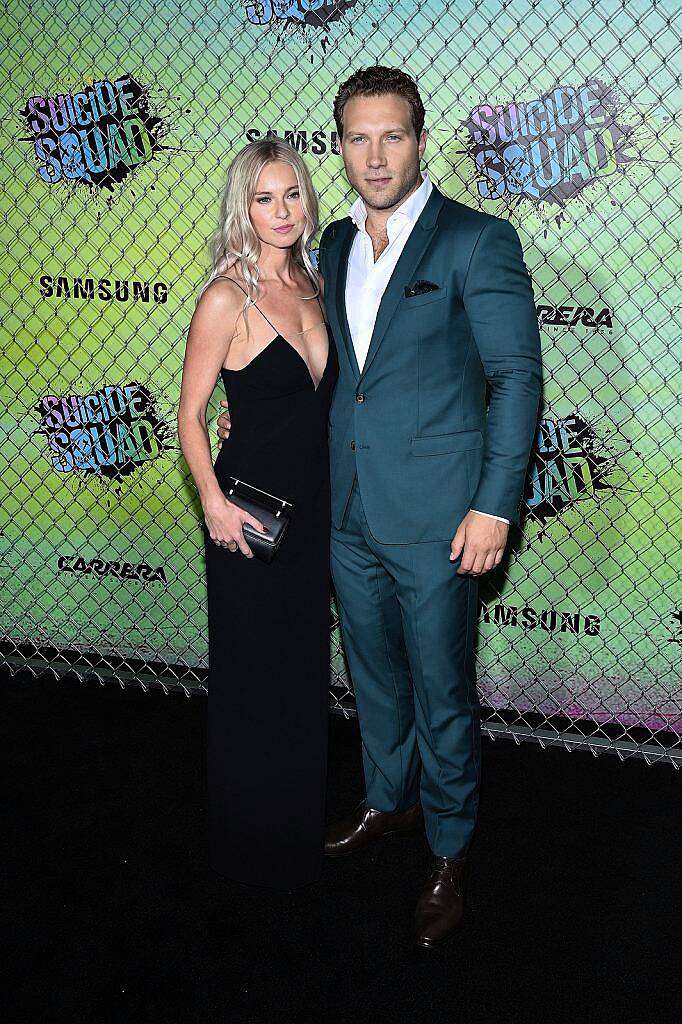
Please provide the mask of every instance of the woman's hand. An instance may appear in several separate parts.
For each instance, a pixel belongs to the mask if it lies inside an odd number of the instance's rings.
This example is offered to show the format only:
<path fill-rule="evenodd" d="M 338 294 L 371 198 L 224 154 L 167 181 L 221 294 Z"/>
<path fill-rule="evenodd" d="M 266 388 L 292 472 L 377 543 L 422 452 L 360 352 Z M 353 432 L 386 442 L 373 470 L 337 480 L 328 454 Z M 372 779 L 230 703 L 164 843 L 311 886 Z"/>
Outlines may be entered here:
<path fill-rule="evenodd" d="M 211 538 L 216 544 L 225 547 L 234 552 L 238 549 L 248 558 L 252 558 L 253 554 L 245 539 L 243 532 L 243 523 L 248 523 L 256 529 L 263 533 L 268 533 L 267 528 L 256 518 L 220 495 L 219 499 L 213 500 L 204 507 L 205 522 Z"/>
<path fill-rule="evenodd" d="M 226 411 L 218 417 L 218 423 L 217 432 L 220 439 L 218 445 L 218 449 L 221 449 L 223 440 L 229 437 L 231 426 L 231 419 L 229 413 L 229 408 L 227 400 L 221 400 L 220 405 L 225 407 Z"/>

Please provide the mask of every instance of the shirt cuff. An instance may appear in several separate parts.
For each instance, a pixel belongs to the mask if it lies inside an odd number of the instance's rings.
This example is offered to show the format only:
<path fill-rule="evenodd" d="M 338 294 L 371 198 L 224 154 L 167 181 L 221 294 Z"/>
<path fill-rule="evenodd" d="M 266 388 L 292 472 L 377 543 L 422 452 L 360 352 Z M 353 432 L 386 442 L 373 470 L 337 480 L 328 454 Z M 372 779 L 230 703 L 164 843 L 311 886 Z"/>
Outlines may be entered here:
<path fill-rule="evenodd" d="M 509 525 L 509 520 L 503 517 L 498 516 L 488 513 L 478 511 L 474 509 L 470 509 L 470 511 L 473 511 L 480 515 L 486 516 L 503 522 Z"/>

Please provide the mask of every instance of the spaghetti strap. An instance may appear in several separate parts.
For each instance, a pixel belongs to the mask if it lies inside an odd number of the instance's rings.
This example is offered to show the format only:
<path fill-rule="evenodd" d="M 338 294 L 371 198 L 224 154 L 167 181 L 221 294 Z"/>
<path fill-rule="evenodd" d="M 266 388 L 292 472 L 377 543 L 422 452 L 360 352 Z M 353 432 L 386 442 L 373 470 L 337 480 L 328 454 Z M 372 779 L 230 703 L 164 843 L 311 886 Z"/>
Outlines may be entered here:
<path fill-rule="evenodd" d="M 277 334 L 279 334 L 275 326 L 255 302 L 251 303 L 268 323 Z M 248 296 L 248 292 L 236 281 L 226 275 L 218 275 L 213 280 L 222 279 L 229 280 L 240 288 L 244 294 Z M 322 317 L 322 323 L 326 323 L 325 315 L 320 300 L 319 292 L 315 297 L 318 303 Z M 302 334 L 307 332 L 298 332 Z"/>
<path fill-rule="evenodd" d="M 321 304 L 320 299 L 321 290 L 319 286 L 319 282 L 314 281 L 310 279 L 312 284 L 314 284 L 317 286 L 318 290 L 317 294 L 314 296 L 317 302 L 321 312 L 322 316 L 322 321 L 326 323 L 324 311 Z"/>
<path fill-rule="evenodd" d="M 257 310 L 266 320 L 268 323 L 277 334 L 279 333 L 274 325 L 255 302 L 252 302 L 252 304 Z M 248 296 L 248 292 L 236 281 L 232 278 L 230 278 L 225 275 L 218 275 L 215 279 L 221 278 L 226 279 L 231 281 L 238 286 L 243 293 Z"/>

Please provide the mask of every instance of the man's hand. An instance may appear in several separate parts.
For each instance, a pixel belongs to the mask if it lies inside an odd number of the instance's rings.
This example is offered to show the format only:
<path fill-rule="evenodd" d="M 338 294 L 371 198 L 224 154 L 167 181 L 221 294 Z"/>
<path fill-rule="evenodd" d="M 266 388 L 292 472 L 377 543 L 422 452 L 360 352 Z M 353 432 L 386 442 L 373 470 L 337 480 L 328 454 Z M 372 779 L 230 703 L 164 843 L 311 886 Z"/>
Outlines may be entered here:
<path fill-rule="evenodd" d="M 231 421 L 229 411 L 226 411 L 219 416 L 217 421 L 218 423 L 217 432 L 220 439 L 218 443 L 218 449 L 221 449 L 223 440 L 229 437 L 231 426 Z M 228 402 L 225 400 L 221 400 L 220 405 L 225 407 L 226 410 L 229 410 Z"/>
<path fill-rule="evenodd" d="M 504 522 L 481 515 L 474 511 L 469 511 L 460 524 L 451 544 L 450 560 L 455 561 L 463 550 L 462 560 L 456 573 L 463 574 L 479 575 L 492 569 L 501 561 L 507 541 L 509 526 Z"/>

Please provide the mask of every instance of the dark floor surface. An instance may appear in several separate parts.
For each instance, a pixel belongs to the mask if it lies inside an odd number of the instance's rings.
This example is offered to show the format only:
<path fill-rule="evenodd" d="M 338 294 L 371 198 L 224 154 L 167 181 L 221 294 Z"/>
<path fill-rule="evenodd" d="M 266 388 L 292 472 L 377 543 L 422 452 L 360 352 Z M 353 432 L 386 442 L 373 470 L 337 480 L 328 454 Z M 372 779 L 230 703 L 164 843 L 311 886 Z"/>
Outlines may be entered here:
<path fill-rule="evenodd" d="M 679 1020 L 679 774 L 671 766 L 522 744 L 484 739 L 481 808 L 468 882 L 469 914 L 466 926 L 450 948 L 426 953 L 411 945 L 412 913 L 428 860 L 423 838 L 391 839 L 349 859 L 327 861 L 323 881 L 289 895 L 233 885 L 210 873 L 205 862 L 205 698 L 67 680 L 37 679 L 25 673 L 4 680 L 4 750 L 9 812 L 7 864 L 4 1021 L 155 1024 L 159 1022 L 384 1023 L 614 1021 L 643 1023 Z M 345 813 L 363 796 L 357 723 L 332 716 L 328 808 L 330 818 Z"/>

